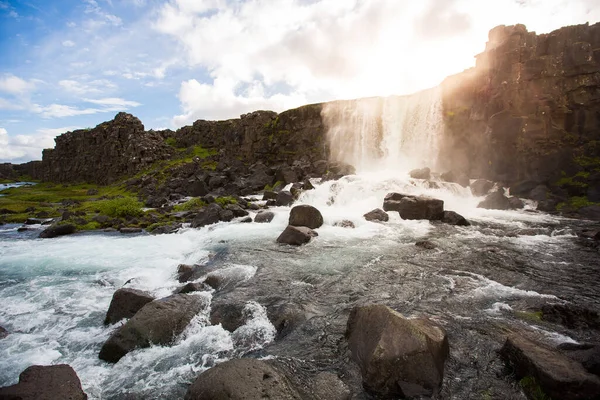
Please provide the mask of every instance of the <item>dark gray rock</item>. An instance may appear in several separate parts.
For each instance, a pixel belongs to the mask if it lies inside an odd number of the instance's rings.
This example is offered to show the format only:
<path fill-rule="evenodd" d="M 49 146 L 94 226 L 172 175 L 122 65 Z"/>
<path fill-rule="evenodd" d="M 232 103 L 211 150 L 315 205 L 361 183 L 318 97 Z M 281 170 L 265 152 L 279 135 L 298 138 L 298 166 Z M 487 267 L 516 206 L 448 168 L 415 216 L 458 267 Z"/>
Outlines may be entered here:
<path fill-rule="evenodd" d="M 337 221 L 334 223 L 334 227 L 335 226 L 346 228 L 355 228 L 355 224 L 352 221 L 348 220 L 343 220 L 339 221 Z"/>
<path fill-rule="evenodd" d="M 204 181 L 199 179 L 193 179 L 188 181 L 188 185 L 185 191 L 187 195 L 194 197 L 198 197 L 207 195 L 209 193 L 209 189 Z"/>
<path fill-rule="evenodd" d="M 7 400 L 87 400 L 87 395 L 82 391 L 81 383 L 76 373 L 69 365 L 61 364 L 62 365 L 42 366 L 30 366 L 21 373 L 19 377 L 19 383 L 11 386 L 0 388 L 0 399 Z"/>
<path fill-rule="evenodd" d="M 39 238 L 53 238 L 61 236 L 68 235 L 75 233 L 76 229 L 75 225 L 69 224 L 65 224 L 61 225 L 53 225 L 47 228 L 39 234 Z"/>
<path fill-rule="evenodd" d="M 483 196 L 489 193 L 489 191 L 493 189 L 494 185 L 495 184 L 491 181 L 483 179 L 477 179 L 470 184 L 470 188 L 473 195 L 476 196 Z"/>
<path fill-rule="evenodd" d="M 249 215 L 248 211 L 244 210 L 240 205 L 236 204 L 229 204 L 225 206 L 225 210 L 231 211 L 233 213 L 234 217 L 244 217 Z"/>
<path fill-rule="evenodd" d="M 591 220 L 600 221 L 600 206 L 596 205 L 591 205 L 593 206 L 588 206 L 580 208 L 577 212 L 581 217 L 587 219 Z"/>
<path fill-rule="evenodd" d="M 221 324 L 224 329 L 230 332 L 234 332 L 238 328 L 246 323 L 247 317 L 244 312 L 245 306 L 246 305 L 234 302 L 223 302 L 217 301 L 211 305 L 210 322 L 213 325 Z"/>
<path fill-rule="evenodd" d="M 179 282 L 181 283 L 189 281 L 197 270 L 199 266 L 187 264 L 180 264 L 177 268 L 177 277 Z"/>
<path fill-rule="evenodd" d="M 426 240 L 420 240 L 422 241 L 417 241 L 415 244 L 415 246 L 420 247 L 424 249 L 431 250 L 436 248 L 435 244 L 430 241 Z"/>
<path fill-rule="evenodd" d="M 143 231 L 142 228 L 134 227 L 124 227 L 119 229 L 119 232 L 123 234 L 133 234 L 140 233 Z"/>
<path fill-rule="evenodd" d="M 148 347 L 152 344 L 157 345 L 168 345 L 174 340 L 176 336 L 182 333 L 194 316 L 206 308 L 208 304 L 205 298 L 192 294 L 177 294 L 148 303 L 140 310 L 126 323 L 115 331 L 102 347 L 99 355 L 100 359 L 110 362 L 117 362 L 129 352 L 136 348 Z"/>
<path fill-rule="evenodd" d="M 452 225 L 463 226 L 469 226 L 471 225 L 464 217 L 457 213 L 453 211 L 444 211 L 441 220 L 444 223 Z"/>
<path fill-rule="evenodd" d="M 255 217 L 254 222 L 259 223 L 270 223 L 276 215 L 273 212 L 269 211 L 263 211 L 265 210 L 258 212 L 256 216 Z"/>
<path fill-rule="evenodd" d="M 384 198 L 383 209 L 386 211 L 398 211 L 402 219 L 419 220 L 419 219 L 436 220 L 440 220 L 443 215 L 443 209 L 444 201 L 425 196 L 415 196 L 396 193 L 390 193 Z"/>
<path fill-rule="evenodd" d="M 509 197 L 509 205 L 511 209 L 520 209 L 524 208 L 525 204 L 522 200 L 517 197 Z"/>
<path fill-rule="evenodd" d="M 276 204 L 279 206 L 288 206 L 292 204 L 295 200 L 294 196 L 293 195 L 290 191 L 286 191 L 282 190 L 277 195 Z"/>
<path fill-rule="evenodd" d="M 384 211 L 380 209 L 375 209 L 365 214 L 364 213 L 364 218 L 368 221 L 376 221 L 385 222 L 389 221 L 389 215 Z"/>
<path fill-rule="evenodd" d="M 8 336 L 9 334 L 9 333 L 4 327 L 0 326 L 0 339 L 2 339 Z"/>
<path fill-rule="evenodd" d="M 543 185 L 538 185 L 533 189 L 525 196 L 524 197 L 534 200 L 539 201 L 543 201 L 548 199 L 550 191 L 547 186 Z M 511 195 L 516 195 L 512 193 L 512 188 L 511 191 Z"/>
<path fill-rule="evenodd" d="M 430 179 L 431 175 L 431 170 L 427 167 L 424 168 L 411 170 L 409 173 L 409 176 L 414 179 L 422 179 L 426 180 Z"/>
<path fill-rule="evenodd" d="M 208 225 L 214 224 L 222 220 L 220 214 L 224 211 L 218 204 L 212 203 L 205 207 L 201 210 L 199 212 L 192 222 L 191 225 L 192 228 L 199 228 Z"/>
<path fill-rule="evenodd" d="M 267 314 L 268 318 L 275 328 L 277 332 L 276 340 L 280 340 L 289 334 L 295 329 L 304 323 L 308 318 L 306 313 L 302 305 L 291 303 L 285 300 L 280 299 L 271 304 L 267 305 Z"/>
<path fill-rule="evenodd" d="M 174 294 L 185 294 L 200 291 L 209 291 L 212 289 L 208 286 L 203 283 L 192 282 L 190 282 L 185 285 L 176 291 Z"/>
<path fill-rule="evenodd" d="M 278 243 L 293 245 L 297 246 L 302 245 L 307 243 L 314 237 L 318 236 L 318 234 L 310 228 L 302 226 L 299 227 L 288 225 L 284 231 L 280 235 L 277 239 Z"/>
<path fill-rule="evenodd" d="M 154 300 L 154 297 L 147 293 L 139 290 L 127 288 L 121 288 L 114 293 L 104 321 L 104 325 L 113 324 L 125 318 L 131 318 L 146 304 Z"/>
<path fill-rule="evenodd" d="M 189 388 L 185 396 L 185 400 L 223 400 L 227 399 L 236 400 L 249 399 L 298 400 L 302 398 L 284 373 L 274 367 L 270 362 L 243 358 L 227 361 L 207 370 L 200 375 Z"/>
<path fill-rule="evenodd" d="M 549 322 L 560 324 L 570 329 L 595 329 L 600 330 L 600 316 L 597 311 L 569 304 L 560 304 L 546 304 L 542 306 L 542 319 Z"/>
<path fill-rule="evenodd" d="M 509 199 L 504 194 L 502 190 L 498 190 L 486 196 L 485 200 L 478 204 L 478 208 L 492 209 L 503 210 L 507 210 L 511 208 Z"/>
<path fill-rule="evenodd" d="M 273 191 L 267 190 L 265 190 L 263 194 L 263 196 L 262 200 L 276 200 L 277 198 L 277 193 Z"/>
<path fill-rule="evenodd" d="M 520 335 L 514 334 L 508 337 L 499 353 L 507 365 L 510 366 L 517 380 L 528 377 L 535 379 L 535 384 L 539 386 L 545 395 L 553 399 L 568 399 L 587 400 L 597 399 L 600 394 L 600 379 L 586 371 L 583 366 L 556 350 L 547 348 Z"/>
<path fill-rule="evenodd" d="M 417 319 L 409 320 L 385 305 L 370 305 L 362 307 L 355 307 L 350 314 L 347 325 L 346 337 L 352 358 L 360 367 L 364 387 L 378 395 L 388 397 L 430 396 L 438 391 L 443 379 L 444 365 L 449 353 L 449 347 L 445 330 L 426 319 Z"/>
<path fill-rule="evenodd" d="M 324 221 L 322 215 L 318 209 L 312 206 L 308 205 L 300 205 L 292 208 L 290 212 L 289 221 L 289 225 L 296 226 L 304 226 L 312 229 L 316 229 L 322 226 Z"/>
<path fill-rule="evenodd" d="M 600 344 L 563 343 L 557 347 L 570 358 L 578 362 L 589 372 L 597 376 L 600 376 Z"/>

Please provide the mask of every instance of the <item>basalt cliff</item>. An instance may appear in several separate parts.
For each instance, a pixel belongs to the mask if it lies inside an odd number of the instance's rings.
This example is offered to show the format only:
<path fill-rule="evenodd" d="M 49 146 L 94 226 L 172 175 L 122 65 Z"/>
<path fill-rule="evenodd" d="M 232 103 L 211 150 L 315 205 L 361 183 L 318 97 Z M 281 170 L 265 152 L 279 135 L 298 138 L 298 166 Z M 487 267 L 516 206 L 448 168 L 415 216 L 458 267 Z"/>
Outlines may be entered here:
<path fill-rule="evenodd" d="M 565 27 L 541 36 L 521 25 L 499 26 L 491 30 L 484 52 L 476 56 L 476 66 L 441 82 L 443 122 L 438 159 L 439 172 L 449 171 L 475 179 L 489 179 L 511 188 L 511 193 L 541 201 L 549 212 L 561 204 L 580 209 L 600 201 L 600 23 Z M 384 102 L 383 98 L 358 100 L 310 105 L 283 112 L 258 111 L 227 121 L 199 121 L 174 131 L 146 131 L 140 120 L 130 114 L 120 113 L 111 121 L 103 123 L 92 129 L 69 132 L 57 137 L 55 149 L 44 150 L 42 161 L 13 167 L 19 173 L 47 181 L 109 184 L 129 179 L 130 184 L 140 187 L 142 196 L 173 193 L 196 195 L 218 190 L 226 194 L 239 194 L 268 185 L 318 175 L 347 173 L 352 167 L 336 162 L 337 154 L 327 133 L 331 123 L 323 114 L 326 105 L 343 104 L 346 108 L 359 107 L 362 102 Z M 362 117 L 375 129 L 365 151 L 377 154 L 382 146 L 382 114 L 376 110 Z M 15 176 L 10 166 L 3 166 L 1 173 L 7 177 Z"/>

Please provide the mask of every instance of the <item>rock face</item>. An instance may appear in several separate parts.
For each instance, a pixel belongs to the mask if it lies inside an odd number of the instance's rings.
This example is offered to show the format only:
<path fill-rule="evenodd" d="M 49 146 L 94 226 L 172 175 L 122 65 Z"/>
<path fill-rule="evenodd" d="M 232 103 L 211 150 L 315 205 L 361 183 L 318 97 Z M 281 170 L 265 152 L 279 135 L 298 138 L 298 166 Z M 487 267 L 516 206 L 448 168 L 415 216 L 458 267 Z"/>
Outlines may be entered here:
<path fill-rule="evenodd" d="M 322 215 L 319 210 L 312 206 L 308 205 L 300 205 L 292 208 L 290 212 L 289 225 L 296 226 L 304 226 L 313 229 L 317 229 L 323 225 L 323 219 Z"/>
<path fill-rule="evenodd" d="M 541 183 L 557 194 L 567 191 L 567 196 L 582 196 L 592 200 L 597 183 L 593 173 L 600 163 L 596 144 L 600 138 L 600 120 L 595 117 L 600 110 L 599 94 L 600 80 L 600 23 L 565 27 L 541 36 L 528 31 L 524 25 L 499 26 L 491 30 L 485 51 L 477 56 L 476 67 L 446 79 L 442 84 L 445 131 L 441 148 L 446 168 L 462 171 L 471 176 L 507 182 L 512 189 L 513 183 L 528 181 L 533 183 L 529 190 Z"/>
<path fill-rule="evenodd" d="M 125 318 L 131 318 L 146 304 L 154 300 L 154 297 L 142 291 L 128 288 L 121 288 L 114 293 L 105 319 L 104 324 L 113 324 Z"/>
<path fill-rule="evenodd" d="M 424 196 L 415 196 L 396 193 L 388 193 L 384 199 L 383 208 L 386 211 L 397 211 L 402 219 L 419 220 L 417 219 L 440 220 L 443 215 L 443 202 L 444 201 Z"/>
<path fill-rule="evenodd" d="M 346 336 L 353 360 L 360 366 L 364 387 L 380 396 L 393 397 L 430 396 L 437 391 L 442 382 L 445 361 L 449 353 L 448 341 L 444 330 L 425 319 L 408 320 L 385 305 L 371 305 L 353 308 L 348 320 Z"/>
<path fill-rule="evenodd" d="M 216 400 L 229 399 L 233 400 L 252 399 L 267 399 L 300 400 L 301 396 L 293 387 L 285 375 L 267 362 L 254 359 L 235 359 L 218 365 L 200 374 L 188 390 L 185 396 L 185 400 Z"/>
<path fill-rule="evenodd" d="M 310 228 L 302 226 L 297 227 L 289 225 L 286 228 L 277 239 L 277 243 L 287 244 L 291 245 L 298 246 L 308 243 L 312 238 L 318 236 L 318 234 Z"/>
<path fill-rule="evenodd" d="M 54 400 L 58 399 L 79 400 L 83 400 L 87 399 L 87 395 L 83 392 L 80 381 L 76 373 L 69 365 L 61 364 L 62 365 L 44 366 L 33 366 L 29 367 L 22 372 L 19 377 L 19 382 L 15 385 L 0 388 L 0 398 L 8 400 Z"/>
<path fill-rule="evenodd" d="M 476 196 L 483 196 L 489 193 L 490 189 L 491 191 L 495 184 L 491 181 L 484 179 L 477 179 L 472 183 L 470 184 L 470 188 L 473 195 Z"/>
<path fill-rule="evenodd" d="M 568 304 L 546 304 L 542 306 L 542 318 L 543 320 L 563 325 L 571 329 L 595 329 L 600 330 L 600 315 L 596 311 Z"/>
<path fill-rule="evenodd" d="M 520 380 L 527 377 L 535 379 L 536 383 L 546 395 L 553 399 L 597 399 L 600 394 L 600 378 L 589 373 L 578 363 L 556 351 L 545 348 L 519 335 L 513 335 L 508 337 L 500 353 L 505 362 L 513 368 L 516 378 Z"/>
<path fill-rule="evenodd" d="M 136 348 L 148 347 L 152 344 L 167 345 L 184 330 L 194 316 L 204 309 L 207 305 L 203 297 L 184 294 L 177 294 L 169 297 L 153 301 L 147 304 L 139 311 L 125 324 L 121 327 L 105 342 L 100 351 L 99 358 L 109 362 L 117 362 L 130 351 Z"/>

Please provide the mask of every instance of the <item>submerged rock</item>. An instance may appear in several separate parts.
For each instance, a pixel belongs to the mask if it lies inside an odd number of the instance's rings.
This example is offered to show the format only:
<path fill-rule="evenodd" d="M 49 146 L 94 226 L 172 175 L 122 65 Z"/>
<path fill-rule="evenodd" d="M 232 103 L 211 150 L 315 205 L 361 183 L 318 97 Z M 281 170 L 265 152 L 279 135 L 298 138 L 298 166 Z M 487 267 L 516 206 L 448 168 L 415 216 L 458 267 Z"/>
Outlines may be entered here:
<path fill-rule="evenodd" d="M 124 227 L 119 229 L 119 232 L 123 234 L 131 234 L 140 233 L 143 231 L 142 228 L 134 227 Z"/>
<path fill-rule="evenodd" d="M 215 400 L 230 399 L 234 400 L 255 399 L 300 400 L 301 396 L 294 388 L 286 376 L 267 361 L 243 358 L 224 362 L 200 374 L 188 390 L 185 396 L 185 400 Z"/>
<path fill-rule="evenodd" d="M 434 243 L 430 241 L 426 240 L 420 240 L 422 241 L 417 241 L 415 244 L 415 246 L 423 248 L 429 250 L 435 249 L 436 247 Z"/>
<path fill-rule="evenodd" d="M 426 180 L 430 179 L 431 173 L 431 172 L 430 168 L 426 167 L 425 168 L 412 170 L 409 172 L 409 176 L 414 179 L 422 179 Z"/>
<path fill-rule="evenodd" d="M 445 330 L 426 319 L 409 320 L 385 305 L 370 305 L 353 309 L 347 323 L 346 337 L 353 359 L 360 367 L 364 387 L 380 396 L 395 397 L 430 396 L 438 391 L 443 379 L 444 363 L 450 352 Z"/>
<path fill-rule="evenodd" d="M 176 291 L 175 294 L 183 294 L 190 293 L 198 291 L 209 291 L 212 289 L 208 286 L 203 283 L 191 282 L 190 282 L 185 285 Z"/>
<path fill-rule="evenodd" d="M 349 228 L 353 229 L 355 228 L 355 224 L 352 221 L 348 220 L 342 220 L 340 221 L 336 221 L 334 224 L 334 226 L 345 228 Z"/>
<path fill-rule="evenodd" d="M 123 319 L 132 317 L 146 304 L 154 300 L 154 297 L 147 293 L 139 290 L 127 288 L 121 288 L 114 293 L 104 321 L 104 325 L 113 324 Z"/>
<path fill-rule="evenodd" d="M 510 197 L 508 198 L 509 202 L 509 207 L 512 209 L 520 209 L 524 208 L 525 204 L 520 198 L 516 197 Z"/>
<path fill-rule="evenodd" d="M 302 245 L 307 243 L 314 237 L 318 236 L 318 233 L 307 227 L 299 226 L 300 227 L 288 225 L 284 231 L 280 235 L 277 239 L 278 243 L 293 245 L 297 246 Z"/>
<path fill-rule="evenodd" d="M 79 378 L 73 369 L 69 365 L 63 364 L 58 365 L 46 366 L 31 366 L 26 369 L 20 374 L 18 383 L 14 385 L 0 388 L 0 398 L 8 400 L 56 400 L 60 399 L 71 400 L 83 400 L 87 399 L 87 395 L 83 392 Z"/>
<path fill-rule="evenodd" d="M 511 367 L 518 380 L 527 380 L 529 385 L 539 388 L 546 395 L 553 399 L 569 399 L 588 400 L 597 399 L 600 395 L 600 379 L 586 371 L 582 365 L 562 354 L 556 350 L 552 350 L 519 335 L 515 334 L 508 337 L 500 352 L 501 357 Z"/>
<path fill-rule="evenodd" d="M 76 232 L 76 228 L 75 225 L 69 224 L 65 224 L 61 225 L 53 225 L 47 228 L 39 234 L 39 238 L 53 238 L 66 235 L 72 234 Z"/>
<path fill-rule="evenodd" d="M 304 226 L 312 229 L 316 229 L 322 226 L 324 221 L 322 215 L 318 209 L 312 206 L 308 205 L 300 205 L 292 208 L 290 212 L 289 221 L 289 225 L 296 226 Z"/>
<path fill-rule="evenodd" d="M 389 221 L 389 215 L 384 211 L 378 208 L 364 214 L 364 218 L 368 221 L 380 221 L 385 222 Z"/>
<path fill-rule="evenodd" d="M 177 294 L 148 303 L 140 310 L 126 323 L 115 331 L 111 337 L 105 342 L 100 351 L 99 358 L 109 362 L 116 362 L 133 349 L 148 347 L 152 344 L 159 345 L 168 345 L 174 340 L 176 336 L 182 333 L 192 319 L 196 315 L 207 307 L 207 301 L 199 295 Z"/>
<path fill-rule="evenodd" d="M 463 226 L 469 226 L 471 225 L 464 217 L 457 213 L 453 211 L 444 211 L 441 220 L 444 223 L 452 225 Z"/>
<path fill-rule="evenodd" d="M 259 223 L 269 223 L 274 219 L 275 215 L 273 212 L 269 211 L 264 211 L 264 210 L 257 213 L 254 219 L 254 222 Z"/>
<path fill-rule="evenodd" d="M 191 279 L 194 273 L 198 268 L 199 267 L 195 265 L 185 264 L 179 264 L 177 268 L 177 277 L 179 282 L 181 283 L 186 282 Z"/>

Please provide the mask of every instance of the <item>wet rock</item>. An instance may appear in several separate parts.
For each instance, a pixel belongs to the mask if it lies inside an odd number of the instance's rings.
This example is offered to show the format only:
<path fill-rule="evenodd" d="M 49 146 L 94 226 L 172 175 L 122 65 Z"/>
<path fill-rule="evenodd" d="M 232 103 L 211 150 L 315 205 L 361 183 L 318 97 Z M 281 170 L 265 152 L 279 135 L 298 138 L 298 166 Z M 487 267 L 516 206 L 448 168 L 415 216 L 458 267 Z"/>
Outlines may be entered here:
<path fill-rule="evenodd" d="M 175 294 L 185 294 L 200 291 L 210 291 L 211 287 L 203 283 L 191 282 L 190 282 L 185 285 L 176 291 Z"/>
<path fill-rule="evenodd" d="M 239 205 L 237 204 L 229 204 L 225 206 L 225 210 L 231 211 L 233 213 L 234 217 L 244 217 L 249 215 L 250 214 Z"/>
<path fill-rule="evenodd" d="M 45 219 L 35 218 L 27 218 L 25 222 L 24 221 L 24 225 L 39 225 L 43 224 L 46 220 Z"/>
<path fill-rule="evenodd" d="M 230 332 L 234 332 L 238 328 L 246 323 L 246 316 L 244 312 L 245 305 L 243 304 L 232 302 L 218 302 L 218 301 L 211 305 L 210 322 L 213 325 L 221 324 L 224 329 Z"/>
<path fill-rule="evenodd" d="M 262 200 L 276 200 L 277 198 L 277 193 L 273 191 L 267 190 L 265 190 L 263 194 L 263 196 Z"/>
<path fill-rule="evenodd" d="M 313 163 L 313 169 L 318 176 L 320 176 L 325 175 L 328 169 L 328 162 L 325 160 L 319 160 Z"/>
<path fill-rule="evenodd" d="M 297 182 L 299 178 L 296 172 L 291 168 L 286 166 L 287 167 L 281 167 L 276 171 L 275 176 L 275 180 L 280 182 L 284 182 L 286 184 Z"/>
<path fill-rule="evenodd" d="M 97 215 L 93 217 L 92 220 L 99 223 L 100 224 L 106 224 L 110 222 L 110 217 L 109 217 L 105 215 Z"/>
<path fill-rule="evenodd" d="M 524 208 L 525 204 L 522 200 L 517 197 L 509 197 L 509 207 L 512 209 L 520 209 Z"/>
<path fill-rule="evenodd" d="M 426 180 L 430 179 L 431 175 L 431 171 L 430 168 L 426 167 L 425 168 L 412 170 L 409 172 L 409 176 L 414 179 L 422 179 Z"/>
<path fill-rule="evenodd" d="M 63 364 L 58 365 L 46 366 L 31 366 L 26 369 L 20 374 L 18 383 L 14 385 L 0 388 L 0 398 L 8 400 L 56 400 L 60 399 L 71 400 L 83 400 L 87 399 L 87 395 L 83 392 L 79 378 L 73 369 L 69 365 Z"/>
<path fill-rule="evenodd" d="M 0 326 L 0 339 L 2 339 L 8 336 L 9 334 L 9 333 L 4 327 Z"/>
<path fill-rule="evenodd" d="M 179 264 L 177 268 L 177 277 L 179 282 L 181 283 L 189 281 L 192 277 L 194 273 L 197 269 L 197 265 L 183 264 Z"/>
<path fill-rule="evenodd" d="M 249 216 L 243 218 L 238 222 L 243 223 L 252 223 L 253 221 L 251 217 Z"/>
<path fill-rule="evenodd" d="M 339 221 L 335 221 L 334 226 L 336 226 L 344 228 L 350 228 L 354 229 L 355 228 L 355 224 L 352 221 L 348 220 L 343 220 Z"/>
<path fill-rule="evenodd" d="M 123 319 L 132 317 L 146 304 L 154 300 L 154 297 L 147 293 L 139 290 L 127 288 L 121 288 L 114 293 L 104 321 L 104 325 L 113 324 Z"/>
<path fill-rule="evenodd" d="M 280 235 L 277 239 L 278 243 L 293 245 L 298 246 L 308 243 L 312 238 L 318 236 L 318 233 L 307 227 L 299 226 L 300 227 L 288 225 L 284 231 Z"/>
<path fill-rule="evenodd" d="M 291 192 L 289 191 L 285 191 L 281 190 L 277 195 L 276 204 L 279 206 L 287 206 L 291 205 L 294 201 L 295 199 Z"/>
<path fill-rule="evenodd" d="M 484 179 L 478 179 L 476 180 L 470 184 L 470 188 L 473 195 L 476 196 L 483 196 L 489 193 L 489 191 L 493 189 L 494 185 L 495 184 L 491 181 Z"/>
<path fill-rule="evenodd" d="M 526 378 L 535 380 L 535 384 L 548 396 L 553 399 L 598 399 L 600 392 L 600 379 L 588 372 L 578 363 L 557 351 L 547 348 L 520 335 L 514 334 L 508 337 L 500 352 L 501 357 L 511 368 L 518 380 Z"/>
<path fill-rule="evenodd" d="M 153 235 L 174 233 L 182 227 L 182 224 L 178 223 L 170 223 L 172 224 L 168 224 L 160 226 L 155 227 L 151 232 Z"/>
<path fill-rule="evenodd" d="M 596 205 L 592 205 L 592 206 L 583 207 L 576 211 L 583 218 L 591 220 L 600 221 L 600 206 Z"/>
<path fill-rule="evenodd" d="M 549 322 L 560 324 L 570 329 L 600 329 L 600 317 L 597 311 L 592 310 L 570 304 L 546 304 L 542 306 L 542 319 Z"/>
<path fill-rule="evenodd" d="M 220 221 L 229 222 L 233 220 L 235 216 L 234 212 L 232 210 L 226 209 L 221 209 L 221 211 L 219 213 L 219 219 Z"/>
<path fill-rule="evenodd" d="M 547 186 L 543 185 L 538 185 L 525 196 L 527 198 L 538 201 L 543 201 L 548 199 L 548 196 L 550 192 Z M 512 188 L 511 190 L 511 195 L 512 193 Z"/>
<path fill-rule="evenodd" d="M 578 362 L 589 372 L 597 376 L 600 376 L 600 345 L 598 344 L 563 343 L 557 347 L 570 358 Z"/>
<path fill-rule="evenodd" d="M 133 349 L 148 347 L 152 344 L 159 345 L 168 345 L 174 340 L 176 336 L 182 333 L 192 319 L 196 315 L 207 307 L 207 302 L 203 297 L 192 294 L 177 294 L 148 303 L 120 328 L 105 342 L 100 351 L 99 358 L 109 362 L 116 362 Z"/>
<path fill-rule="evenodd" d="M 453 171 L 449 171 L 440 175 L 440 177 L 442 181 L 443 181 L 451 183 L 456 183 L 464 187 L 468 187 L 470 182 L 469 178 L 466 174 Z"/>
<path fill-rule="evenodd" d="M 318 209 L 312 206 L 308 205 L 300 205 L 292 208 L 290 212 L 289 221 L 289 225 L 296 226 L 304 226 L 312 229 L 316 229 L 322 226 L 324 221 L 322 215 Z"/>
<path fill-rule="evenodd" d="M 492 193 L 487 196 L 483 201 L 478 204 L 478 208 L 492 209 L 503 210 L 507 210 L 511 208 L 509 199 L 505 196 L 501 190 Z"/>
<path fill-rule="evenodd" d="M 430 396 L 438 391 L 443 379 L 444 363 L 450 351 L 445 331 L 426 319 L 409 320 L 385 305 L 370 305 L 353 309 L 347 323 L 346 337 L 352 358 L 360 367 L 364 387 L 377 395 L 388 397 Z"/>
<path fill-rule="evenodd" d="M 209 189 L 204 181 L 199 179 L 193 179 L 188 182 L 188 186 L 186 191 L 185 189 L 185 194 L 194 197 L 198 197 L 207 195 L 209 193 Z"/>
<path fill-rule="evenodd" d="M 272 212 L 270 211 L 260 211 L 255 217 L 254 222 L 259 223 L 270 223 L 276 215 Z"/>
<path fill-rule="evenodd" d="M 444 211 L 441 220 L 444 223 L 452 225 L 463 226 L 469 226 L 471 225 L 464 217 L 457 213 L 453 211 Z"/>
<path fill-rule="evenodd" d="M 119 229 L 119 232 L 123 234 L 133 234 L 140 233 L 143 231 L 142 228 L 134 227 L 124 227 Z"/>
<path fill-rule="evenodd" d="M 363 215 L 363 217 L 368 221 L 380 221 L 385 222 L 389 221 L 389 215 L 384 211 L 380 209 L 375 209 Z"/>
<path fill-rule="evenodd" d="M 266 306 L 268 318 L 275 328 L 277 332 L 277 340 L 282 339 L 307 320 L 307 315 L 302 306 L 293 303 L 285 302 L 279 302 L 279 301 Z"/>
<path fill-rule="evenodd" d="M 558 205 L 558 201 L 554 199 L 547 199 L 549 200 L 538 201 L 538 204 L 536 209 L 539 211 L 546 212 L 552 212 L 556 211 L 556 206 Z"/>
<path fill-rule="evenodd" d="M 284 374 L 267 361 L 243 358 L 227 361 L 207 370 L 200 375 L 189 388 L 185 396 L 185 400 L 215 400 L 230 399 L 234 400 L 255 399 L 300 400 L 301 397 Z"/>
<path fill-rule="evenodd" d="M 415 246 L 423 248 L 429 250 L 435 249 L 436 248 L 435 244 L 430 241 L 426 240 L 420 240 L 422 241 L 417 241 L 415 244 Z"/>
<path fill-rule="evenodd" d="M 314 186 L 309 179 L 307 179 L 303 181 L 303 185 L 302 189 L 306 191 L 309 190 L 314 190 L 315 188 Z"/>
<path fill-rule="evenodd" d="M 600 241 L 600 230 L 591 230 L 587 229 L 581 231 L 577 233 L 579 237 L 580 237 L 597 241 Z"/>
<path fill-rule="evenodd" d="M 192 222 L 191 225 L 192 228 L 199 228 L 208 225 L 215 224 L 221 220 L 220 214 L 222 213 L 222 208 L 218 204 L 212 203 L 205 207 L 201 210 L 199 212 Z"/>
<path fill-rule="evenodd" d="M 312 391 L 316 398 L 316 400 L 350 400 L 351 392 L 350 390 L 344 382 L 340 380 L 338 376 L 332 373 L 326 372 L 320 372 L 313 380 L 311 385 Z"/>
<path fill-rule="evenodd" d="M 72 234 L 76 232 L 76 228 L 75 225 L 69 224 L 65 224 L 61 225 L 53 225 L 47 228 L 39 234 L 39 238 L 53 238 L 66 235 Z"/>
<path fill-rule="evenodd" d="M 514 184 L 510 186 L 510 192 L 512 196 L 528 197 L 530 193 L 535 189 L 540 186 L 540 183 L 536 181 L 527 180 L 525 181 L 521 181 Z"/>
<path fill-rule="evenodd" d="M 425 196 L 419 196 L 405 195 L 397 193 L 389 193 L 384 200 L 383 209 L 386 211 L 397 211 L 402 219 L 418 220 L 422 219 L 433 220 L 438 220 L 442 218 L 443 214 L 443 209 L 444 201 Z"/>

